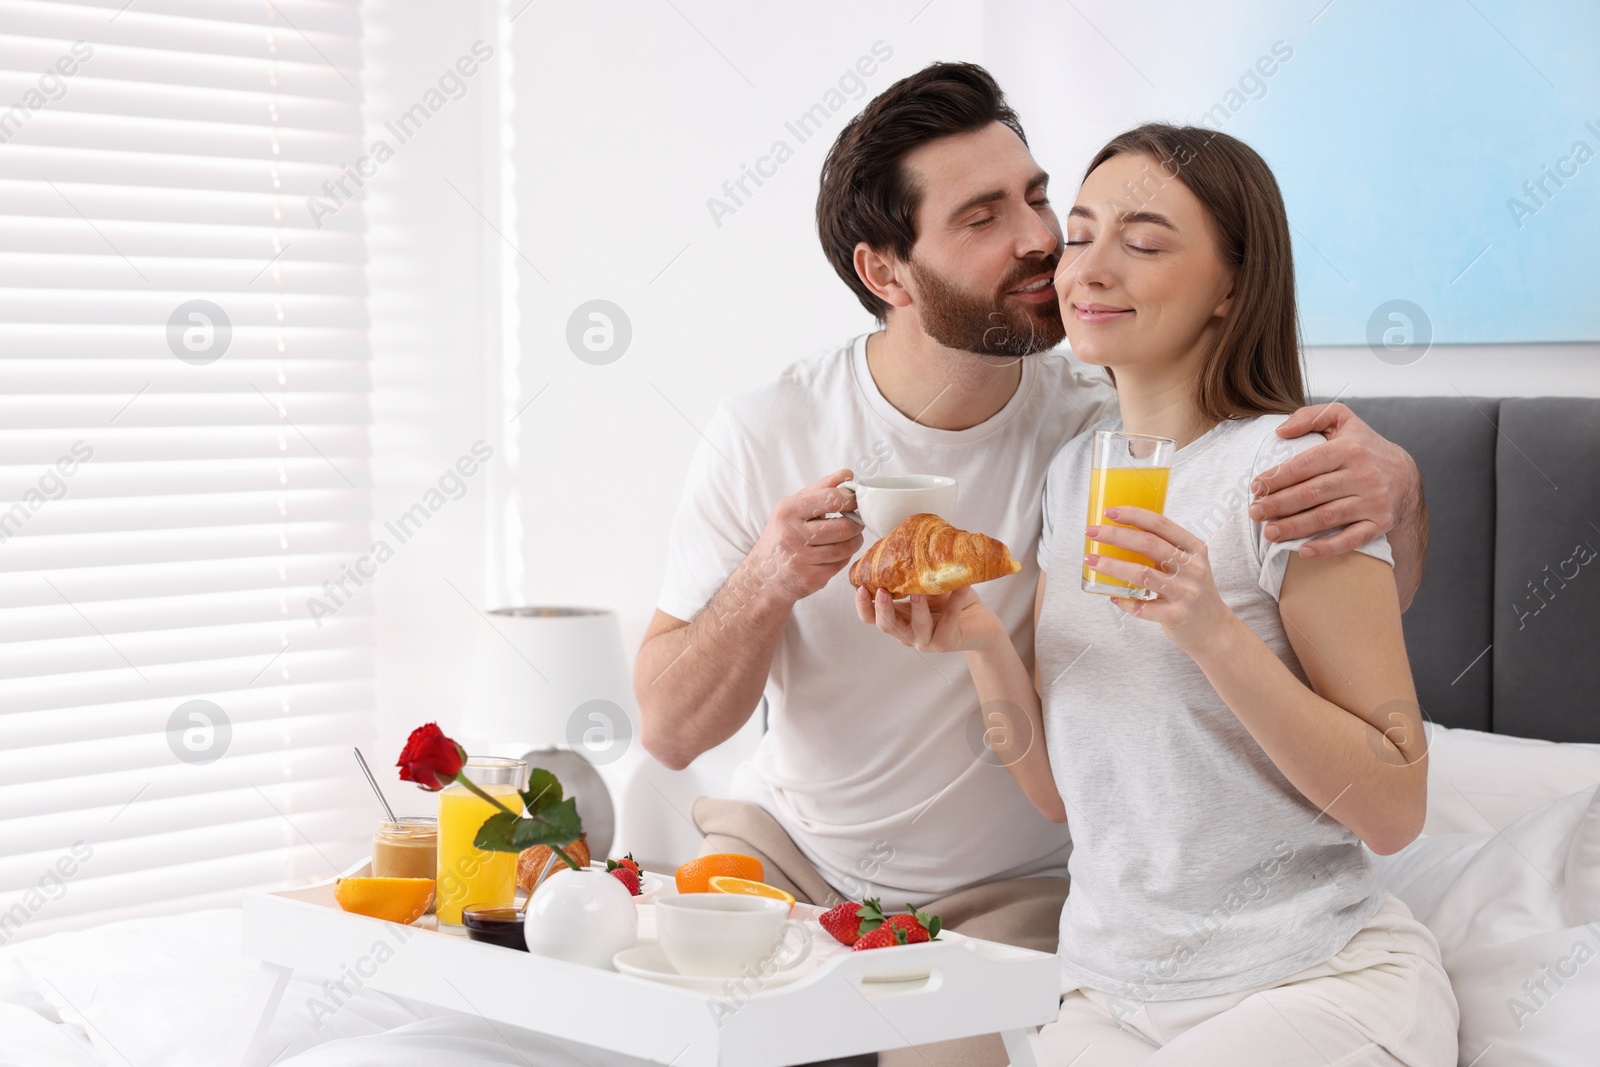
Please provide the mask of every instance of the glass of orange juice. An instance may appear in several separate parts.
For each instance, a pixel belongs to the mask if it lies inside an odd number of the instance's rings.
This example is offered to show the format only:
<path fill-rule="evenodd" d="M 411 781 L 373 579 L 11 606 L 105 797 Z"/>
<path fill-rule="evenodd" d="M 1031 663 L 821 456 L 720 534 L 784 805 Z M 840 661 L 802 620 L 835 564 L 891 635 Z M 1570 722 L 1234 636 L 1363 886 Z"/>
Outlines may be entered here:
<path fill-rule="evenodd" d="M 477 849 L 473 842 L 486 819 L 502 810 L 455 782 L 439 793 L 436 910 L 440 925 L 461 926 L 464 905 L 508 901 L 514 898 L 518 857 L 516 853 Z M 524 811 L 520 792 L 527 787 L 529 768 L 523 760 L 488 757 L 470 757 L 462 770 L 469 780 L 519 816 Z"/>
<path fill-rule="evenodd" d="M 1096 431 L 1093 440 L 1088 516 L 1088 525 L 1128 525 L 1105 520 L 1105 509 L 1123 506 L 1135 506 L 1163 513 L 1176 442 L 1169 438 L 1112 431 Z M 1122 580 L 1097 573 L 1084 565 L 1081 587 L 1084 591 L 1117 597 L 1147 600 L 1155 598 L 1154 592 Z M 1085 553 L 1154 566 L 1155 562 L 1136 552 L 1086 538 Z"/>

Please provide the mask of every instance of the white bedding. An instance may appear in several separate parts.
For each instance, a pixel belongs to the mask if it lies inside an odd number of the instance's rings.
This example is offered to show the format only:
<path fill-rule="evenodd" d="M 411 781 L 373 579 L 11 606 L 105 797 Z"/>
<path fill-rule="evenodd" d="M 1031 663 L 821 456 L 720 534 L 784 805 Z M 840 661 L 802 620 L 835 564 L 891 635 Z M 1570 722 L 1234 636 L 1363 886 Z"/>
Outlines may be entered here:
<path fill-rule="evenodd" d="M 1394 856 L 1378 858 L 1379 878 L 1434 932 L 1460 1006 L 1460 1064 L 1505 1064 L 1517 1067 L 1591 1067 L 1600 1062 L 1600 787 L 1593 786 L 1535 809 L 1499 831 L 1424 837 Z"/>
<path fill-rule="evenodd" d="M 219 1067 L 220 1051 L 228 1043 L 257 966 L 239 955 L 240 911 L 226 908 L 184 916 L 123 921 L 76 933 L 62 933 L 0 949 L 0 1064 L 18 1067 Z M 643 1061 L 601 1054 L 488 1023 L 477 1016 L 440 1009 L 363 989 L 348 998 L 322 988 L 321 977 L 295 972 L 273 1022 L 266 1046 L 274 1067 L 436 1067 L 494 1067 L 634 1065 Z"/>
<path fill-rule="evenodd" d="M 1432 835 L 1501 830 L 1538 806 L 1600 783 L 1600 744 L 1560 743 L 1431 726 L 1428 730 L 1430 760 L 1427 817 L 1423 832 Z"/>
<path fill-rule="evenodd" d="M 1462 1008 L 1461 1067 L 1591 1067 L 1600 1061 L 1600 788 L 1600 745 L 1555 745 L 1438 728 L 1433 731 L 1428 834 L 1397 855 L 1378 859 L 1381 878 L 1437 935 Z M 187 916 L 127 921 L 0 947 L 0 1067 L 217 1067 L 256 971 L 239 953 L 239 911 L 218 909 Z M 556 1043 L 460 1014 L 364 990 L 333 1001 L 317 976 L 295 974 L 267 1036 L 275 1067 L 512 1067 L 641 1063 Z"/>

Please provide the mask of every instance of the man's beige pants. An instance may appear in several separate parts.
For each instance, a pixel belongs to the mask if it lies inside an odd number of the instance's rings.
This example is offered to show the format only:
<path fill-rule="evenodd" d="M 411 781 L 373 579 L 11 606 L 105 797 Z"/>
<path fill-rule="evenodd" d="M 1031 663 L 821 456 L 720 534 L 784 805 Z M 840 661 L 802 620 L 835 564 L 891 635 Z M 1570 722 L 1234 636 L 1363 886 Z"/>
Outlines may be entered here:
<path fill-rule="evenodd" d="M 966 935 L 1051 953 L 1056 952 L 1059 920 L 1069 884 L 1065 877 L 1030 877 L 986 883 L 937 900 L 921 909 L 940 917 L 945 926 Z M 692 820 L 704 838 L 702 854 L 732 852 L 751 856 L 762 861 L 765 882 L 790 892 L 801 902 L 827 906 L 850 899 L 826 882 L 777 821 L 759 806 L 733 800 L 700 796 L 691 807 Z M 999 1067 L 1009 1063 L 998 1034 L 884 1052 L 880 1057 L 880 1067 Z M 902 902 L 889 901 L 884 905 L 898 908 Z"/>

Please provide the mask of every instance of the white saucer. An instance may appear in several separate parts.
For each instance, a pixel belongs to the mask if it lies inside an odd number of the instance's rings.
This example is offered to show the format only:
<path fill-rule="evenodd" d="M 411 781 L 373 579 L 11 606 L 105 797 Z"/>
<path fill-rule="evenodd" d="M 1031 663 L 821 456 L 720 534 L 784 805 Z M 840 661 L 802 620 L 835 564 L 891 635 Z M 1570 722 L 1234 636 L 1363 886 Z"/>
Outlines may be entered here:
<path fill-rule="evenodd" d="M 765 978 L 736 976 L 720 977 L 691 976 L 680 974 L 667 959 L 657 941 L 641 941 L 633 947 L 617 953 L 613 958 L 613 966 L 620 973 L 688 988 L 703 989 L 720 989 L 725 982 L 745 983 L 763 989 L 789 984 L 810 973 L 821 963 L 814 958 L 808 958 L 792 967 L 777 971 Z"/>

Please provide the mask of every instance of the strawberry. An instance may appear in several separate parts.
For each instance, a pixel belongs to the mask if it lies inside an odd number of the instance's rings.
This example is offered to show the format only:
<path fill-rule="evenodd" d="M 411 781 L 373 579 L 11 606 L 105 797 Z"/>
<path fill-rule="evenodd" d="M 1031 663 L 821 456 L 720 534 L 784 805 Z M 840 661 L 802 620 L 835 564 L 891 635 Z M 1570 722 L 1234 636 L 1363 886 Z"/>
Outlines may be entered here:
<path fill-rule="evenodd" d="M 885 923 L 898 927 L 906 932 L 909 943 L 921 943 L 937 938 L 942 926 L 941 919 L 921 911 L 907 903 L 908 913 L 897 914 L 887 918 Z"/>
<path fill-rule="evenodd" d="M 884 918 L 880 902 L 875 898 L 869 898 L 861 904 L 847 901 L 835 906 L 819 918 L 820 924 L 839 942 L 846 945 L 854 945 L 863 934 L 871 931 L 882 925 Z"/>
<path fill-rule="evenodd" d="M 641 881 L 639 875 L 629 867 L 623 866 L 609 868 L 608 873 L 614 877 L 629 890 L 630 895 L 637 896 L 641 894 Z"/>
<path fill-rule="evenodd" d="M 884 925 L 905 934 L 905 943 L 911 944 L 923 943 L 931 940 L 928 930 L 911 915 L 893 915 Z"/>
<path fill-rule="evenodd" d="M 902 927 L 890 924 L 885 924 L 862 936 L 853 946 L 853 950 L 857 951 L 909 944 L 908 935 Z"/>
<path fill-rule="evenodd" d="M 630 851 L 621 861 L 608 859 L 606 870 L 611 871 L 621 867 L 627 868 L 642 879 L 642 872 L 638 864 L 631 855 Z"/>

